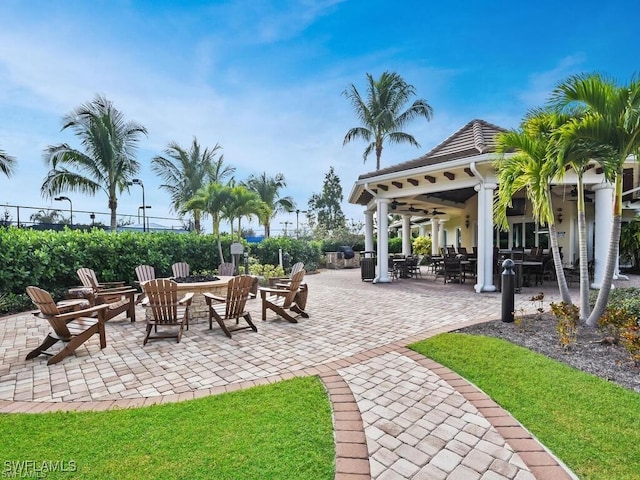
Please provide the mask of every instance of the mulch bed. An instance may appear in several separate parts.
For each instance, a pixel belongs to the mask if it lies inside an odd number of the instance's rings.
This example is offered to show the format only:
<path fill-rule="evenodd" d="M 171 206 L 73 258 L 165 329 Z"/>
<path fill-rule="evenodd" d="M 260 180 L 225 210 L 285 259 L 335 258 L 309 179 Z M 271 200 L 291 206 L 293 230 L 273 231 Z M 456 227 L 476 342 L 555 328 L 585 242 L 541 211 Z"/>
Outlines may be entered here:
<path fill-rule="evenodd" d="M 630 354 L 621 346 L 603 342 L 604 335 L 597 329 L 581 325 L 578 330 L 577 342 L 566 350 L 561 347 L 556 329 L 556 320 L 550 313 L 523 316 L 521 322 L 507 323 L 497 320 L 458 330 L 460 332 L 501 338 L 510 342 L 527 348 L 586 372 L 593 374 L 632 390 L 640 393 L 640 366 L 636 365 L 630 358 Z"/>

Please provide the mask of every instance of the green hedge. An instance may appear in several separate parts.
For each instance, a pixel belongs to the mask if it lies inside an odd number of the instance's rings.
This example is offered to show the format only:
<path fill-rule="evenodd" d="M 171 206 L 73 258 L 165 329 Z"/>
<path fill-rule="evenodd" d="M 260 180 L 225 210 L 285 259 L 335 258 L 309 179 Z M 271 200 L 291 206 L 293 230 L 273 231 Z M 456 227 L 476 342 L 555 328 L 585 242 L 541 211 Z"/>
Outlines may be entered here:
<path fill-rule="evenodd" d="M 202 272 L 215 270 L 220 262 L 216 240 L 213 235 L 125 232 L 114 234 L 98 229 L 90 231 L 65 230 L 61 231 L 38 231 L 13 227 L 0 230 L 0 261 L 3 266 L 0 270 L 0 295 L 9 296 L 8 310 L 0 305 L 0 311 L 13 311 L 20 302 L 13 299 L 15 295 L 24 296 L 27 285 L 36 285 L 59 296 L 66 288 L 80 284 L 75 270 L 81 267 L 94 268 L 100 281 L 113 281 L 122 280 L 132 285 L 136 279 L 134 270 L 137 265 L 148 264 L 154 267 L 158 277 L 171 276 L 171 264 L 180 261 L 188 262 L 193 272 Z M 251 255 L 261 264 L 278 264 L 278 250 L 281 248 L 292 256 L 292 262 L 303 261 L 308 271 L 317 268 L 321 256 L 319 244 L 285 237 L 264 240 L 259 244 L 245 245 Z M 230 261 L 230 236 L 222 236 L 221 241 L 225 260 Z"/>

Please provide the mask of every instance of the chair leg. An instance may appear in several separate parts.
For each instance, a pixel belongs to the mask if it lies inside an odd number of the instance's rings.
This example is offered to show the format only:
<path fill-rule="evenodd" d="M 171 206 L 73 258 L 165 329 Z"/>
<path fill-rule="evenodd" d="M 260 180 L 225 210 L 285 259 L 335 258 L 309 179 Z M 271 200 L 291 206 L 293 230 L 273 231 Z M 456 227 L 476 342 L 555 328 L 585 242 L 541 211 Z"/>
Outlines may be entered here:
<path fill-rule="evenodd" d="M 250 313 L 247 313 L 244 317 L 244 318 L 247 322 L 250 328 L 255 332 L 257 332 L 257 328 L 252 321 Z"/>
<path fill-rule="evenodd" d="M 217 315 L 214 315 L 215 320 L 228 338 L 232 338 L 232 334 L 226 326 L 222 318 Z"/>
<path fill-rule="evenodd" d="M 143 341 L 143 346 L 146 345 L 150 337 L 151 332 L 154 326 L 154 325 L 150 324 L 148 324 L 146 328 L 146 335 Z M 156 331 L 157 333 L 157 325 L 155 325 Z"/>
<path fill-rule="evenodd" d="M 97 325 L 86 330 L 81 334 L 74 337 L 69 341 L 61 351 L 51 357 L 47 364 L 50 365 L 57 363 L 73 353 L 80 346 L 96 333 L 99 333 L 99 323 Z"/>
<path fill-rule="evenodd" d="M 42 343 L 37 348 L 33 350 L 26 356 L 26 360 L 32 359 L 36 357 L 42 353 L 46 353 L 48 349 L 59 341 L 59 339 L 52 336 L 49 333 Z"/>
<path fill-rule="evenodd" d="M 288 321 L 292 323 L 298 323 L 296 318 L 290 315 L 282 308 L 278 306 L 271 304 L 268 307 L 280 316 Z"/>
<path fill-rule="evenodd" d="M 297 305 L 295 304 L 293 304 L 289 309 L 297 313 L 303 317 L 304 318 L 309 318 L 309 315 Z"/>

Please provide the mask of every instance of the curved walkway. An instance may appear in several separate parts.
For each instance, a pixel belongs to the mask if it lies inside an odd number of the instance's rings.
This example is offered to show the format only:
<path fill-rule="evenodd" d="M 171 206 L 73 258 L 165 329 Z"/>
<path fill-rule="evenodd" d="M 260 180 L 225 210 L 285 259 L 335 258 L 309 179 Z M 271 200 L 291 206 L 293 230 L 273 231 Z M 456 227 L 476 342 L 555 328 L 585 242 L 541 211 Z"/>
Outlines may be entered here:
<path fill-rule="evenodd" d="M 439 333 L 500 317 L 500 293 L 475 294 L 471 285 L 443 285 L 441 281 L 407 279 L 380 286 L 360 281 L 359 270 L 341 270 L 306 276 L 310 291 L 308 308 L 311 318 L 292 325 L 269 314 L 267 322 L 260 322 L 260 300 L 248 302 L 259 333 L 239 332 L 228 340 L 217 326 L 210 331 L 206 322 L 192 324 L 179 345 L 170 340 L 153 341 L 143 348 L 144 312 L 139 308 L 136 324 L 116 317 L 107 324 L 107 348 L 101 351 L 96 342 L 90 340 L 61 363 L 48 367 L 44 356 L 25 362 L 25 355 L 46 335 L 49 327 L 28 313 L 0 318 L 0 413 L 96 410 L 131 407 L 186 400 L 300 376 L 319 375 L 327 387 L 334 412 L 336 448 L 336 478 L 486 479 L 567 479 L 576 477 L 508 414 L 482 392 L 451 371 L 407 349 L 405 345 Z M 516 309 L 533 310 L 529 297 L 541 290 L 532 288 L 516 297 Z M 546 290 L 546 302 L 558 299 L 551 285 Z"/>

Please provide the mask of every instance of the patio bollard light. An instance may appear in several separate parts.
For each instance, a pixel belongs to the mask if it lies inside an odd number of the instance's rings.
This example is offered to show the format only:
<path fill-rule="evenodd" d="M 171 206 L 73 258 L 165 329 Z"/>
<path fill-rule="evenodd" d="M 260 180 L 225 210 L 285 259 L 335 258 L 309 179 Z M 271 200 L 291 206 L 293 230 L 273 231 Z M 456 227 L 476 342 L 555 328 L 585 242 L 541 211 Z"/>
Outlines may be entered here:
<path fill-rule="evenodd" d="M 503 271 L 502 274 L 502 307 L 501 314 L 502 312 L 501 320 L 506 323 L 514 322 L 514 313 L 515 279 L 515 274 L 514 270 L 515 264 L 512 259 L 506 259 L 502 264 Z"/>

